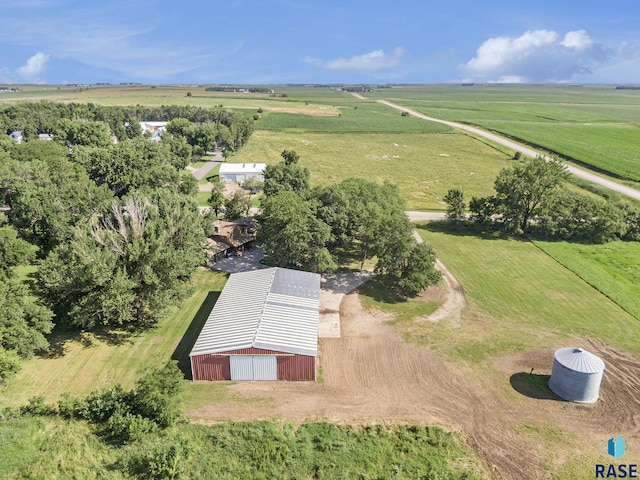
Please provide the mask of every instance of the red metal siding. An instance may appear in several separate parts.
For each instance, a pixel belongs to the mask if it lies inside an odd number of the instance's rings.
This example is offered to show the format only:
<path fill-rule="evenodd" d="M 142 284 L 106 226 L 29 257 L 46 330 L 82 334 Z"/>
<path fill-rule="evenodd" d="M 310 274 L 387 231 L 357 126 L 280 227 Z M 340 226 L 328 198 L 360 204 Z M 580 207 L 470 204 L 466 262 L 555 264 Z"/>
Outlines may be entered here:
<path fill-rule="evenodd" d="M 315 357 L 302 355 L 295 355 L 274 351 L 255 348 L 249 348 L 211 354 L 200 355 L 192 357 L 192 370 L 193 380 L 231 380 L 231 375 L 229 357 L 231 355 L 275 355 L 277 359 L 278 380 L 283 380 L 296 381 L 300 380 L 315 381 L 316 370 Z"/>
<path fill-rule="evenodd" d="M 192 370 L 193 380 L 230 380 L 231 378 L 229 359 L 230 358 L 227 356 L 201 355 L 192 357 Z"/>
<path fill-rule="evenodd" d="M 278 380 L 288 380 L 293 381 L 302 380 L 315 381 L 315 357 L 311 356 L 297 355 L 285 357 L 281 356 L 277 356 L 278 376 Z"/>

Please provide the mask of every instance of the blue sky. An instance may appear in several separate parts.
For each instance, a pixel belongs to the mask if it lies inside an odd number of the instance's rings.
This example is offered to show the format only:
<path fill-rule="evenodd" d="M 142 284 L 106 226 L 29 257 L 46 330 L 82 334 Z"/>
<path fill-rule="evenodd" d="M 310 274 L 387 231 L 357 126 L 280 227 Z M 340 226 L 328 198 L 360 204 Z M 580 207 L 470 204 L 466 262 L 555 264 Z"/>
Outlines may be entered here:
<path fill-rule="evenodd" d="M 85 0 L 0 0 L 0 83 L 94 83 L 98 82 L 275 84 L 282 83 L 378 83 L 503 82 L 549 82 L 640 83 L 640 2 L 633 0 L 609 2 L 586 0 L 487 1 L 445 0 L 388 0 L 382 1 L 286 0 L 168 1 L 112 0 L 96 3 Z"/>

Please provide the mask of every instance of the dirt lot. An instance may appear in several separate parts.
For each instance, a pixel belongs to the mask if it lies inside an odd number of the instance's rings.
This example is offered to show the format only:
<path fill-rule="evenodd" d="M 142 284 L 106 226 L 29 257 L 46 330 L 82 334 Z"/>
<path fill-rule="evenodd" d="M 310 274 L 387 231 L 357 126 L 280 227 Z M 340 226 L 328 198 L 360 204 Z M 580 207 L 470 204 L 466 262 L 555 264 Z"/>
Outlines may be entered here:
<path fill-rule="evenodd" d="M 440 425 L 459 432 L 485 461 L 493 477 L 503 479 L 526 479 L 547 478 L 550 471 L 575 459 L 594 458 L 598 461 L 606 461 L 606 439 L 614 434 L 627 435 L 626 440 L 635 431 L 634 414 L 640 413 L 640 362 L 630 356 L 614 351 L 600 343 L 586 342 L 580 344 L 602 357 L 607 364 L 600 400 L 595 406 L 572 404 L 533 390 L 513 388 L 509 383 L 529 373 L 531 368 L 544 382 L 551 369 L 553 351 L 538 350 L 496 359 L 490 367 L 492 373 L 486 377 L 474 368 L 448 365 L 427 348 L 404 342 L 385 315 L 363 311 L 357 294 L 345 295 L 341 305 L 342 337 L 321 339 L 319 353 L 323 383 L 268 382 L 241 382 L 228 387 L 234 403 L 209 406 L 189 412 L 193 420 L 205 423 L 225 419 L 246 420 L 276 418 L 297 421 L 320 419 L 349 424 L 376 423 L 415 423 Z M 556 430 L 563 432 L 558 439 L 554 437 Z M 640 452 L 634 446 L 633 455 Z"/>

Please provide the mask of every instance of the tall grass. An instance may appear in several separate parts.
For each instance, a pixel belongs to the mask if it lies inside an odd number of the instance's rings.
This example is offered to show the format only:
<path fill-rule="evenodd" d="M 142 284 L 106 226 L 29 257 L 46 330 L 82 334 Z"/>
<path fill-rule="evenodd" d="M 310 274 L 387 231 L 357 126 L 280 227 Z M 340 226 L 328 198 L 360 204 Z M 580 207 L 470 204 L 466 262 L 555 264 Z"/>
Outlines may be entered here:
<path fill-rule="evenodd" d="M 136 443 L 120 449 L 111 448 L 99 440 L 83 422 L 62 420 L 58 418 L 37 418 L 26 416 L 0 422 L 0 477 L 8 479 L 48 479 L 65 478 L 102 479 L 145 478 L 215 479 L 336 478 L 392 478 L 412 480 L 417 478 L 488 479 L 478 460 L 456 434 L 446 432 L 436 427 L 404 425 L 374 426 L 340 426 L 327 423 L 304 423 L 298 427 L 277 422 L 221 423 L 212 426 L 178 425 L 161 436 L 152 434 Z M 155 477 L 152 472 L 162 471 L 163 464 L 169 467 L 164 472 L 175 472 L 176 476 Z M 172 451 L 180 455 L 167 457 L 166 452 Z M 6 442 L 8 438 L 18 440 L 13 444 Z"/>

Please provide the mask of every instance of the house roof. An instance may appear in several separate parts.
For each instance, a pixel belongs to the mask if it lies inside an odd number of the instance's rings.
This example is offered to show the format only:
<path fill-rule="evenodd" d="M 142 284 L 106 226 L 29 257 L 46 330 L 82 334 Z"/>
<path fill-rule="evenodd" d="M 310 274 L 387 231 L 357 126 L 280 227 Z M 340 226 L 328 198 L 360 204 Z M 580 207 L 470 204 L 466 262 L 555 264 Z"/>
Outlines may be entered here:
<path fill-rule="evenodd" d="M 245 348 L 258 348 L 279 351 L 287 353 L 316 356 L 318 332 L 320 275 L 312 273 L 275 267 L 253 271 L 232 274 L 220 295 L 191 351 L 190 356 L 218 353 Z"/>
<path fill-rule="evenodd" d="M 219 173 L 220 175 L 227 174 L 262 173 L 266 167 L 266 163 L 222 163 L 220 166 Z"/>

